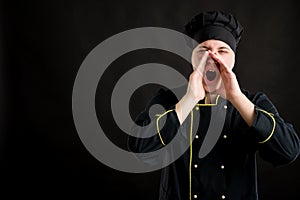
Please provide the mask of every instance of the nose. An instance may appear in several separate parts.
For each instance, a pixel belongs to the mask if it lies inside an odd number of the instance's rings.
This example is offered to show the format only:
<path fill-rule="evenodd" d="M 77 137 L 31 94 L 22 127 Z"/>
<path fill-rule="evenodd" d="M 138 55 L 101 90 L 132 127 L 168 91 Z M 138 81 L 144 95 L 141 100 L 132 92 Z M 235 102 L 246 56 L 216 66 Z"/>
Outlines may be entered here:
<path fill-rule="evenodd" d="M 207 64 L 211 65 L 215 64 L 215 62 L 209 55 L 206 62 L 207 62 Z"/>
<path fill-rule="evenodd" d="M 212 50 L 208 50 L 208 52 L 213 54 L 217 55 L 217 52 Z"/>
<path fill-rule="evenodd" d="M 206 60 L 207 64 L 214 64 L 216 62 L 211 58 L 213 57 L 209 56 L 207 58 L 207 62 Z"/>

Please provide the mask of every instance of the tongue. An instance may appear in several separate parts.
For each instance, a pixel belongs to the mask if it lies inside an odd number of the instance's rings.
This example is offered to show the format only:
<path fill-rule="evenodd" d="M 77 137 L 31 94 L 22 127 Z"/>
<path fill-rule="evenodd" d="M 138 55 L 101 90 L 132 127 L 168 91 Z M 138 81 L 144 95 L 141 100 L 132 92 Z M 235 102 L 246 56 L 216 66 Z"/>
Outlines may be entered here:
<path fill-rule="evenodd" d="M 206 76 L 209 81 L 213 81 L 214 80 L 216 76 L 216 72 L 214 71 L 215 72 L 209 71 L 207 71 L 206 74 Z"/>

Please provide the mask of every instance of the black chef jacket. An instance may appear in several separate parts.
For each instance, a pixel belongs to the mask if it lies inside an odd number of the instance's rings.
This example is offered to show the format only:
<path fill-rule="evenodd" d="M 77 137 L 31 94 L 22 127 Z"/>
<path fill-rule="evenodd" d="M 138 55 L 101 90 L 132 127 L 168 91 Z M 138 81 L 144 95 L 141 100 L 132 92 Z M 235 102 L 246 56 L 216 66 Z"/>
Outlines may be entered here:
<path fill-rule="evenodd" d="M 208 200 L 222 199 L 237 200 L 258 200 L 257 185 L 256 152 L 265 160 L 276 166 L 287 164 L 295 160 L 298 156 L 300 150 L 299 139 L 292 125 L 283 120 L 274 106 L 264 93 L 258 93 L 252 94 L 242 88 L 242 92 L 254 103 L 256 115 L 253 123 L 251 127 L 247 125 L 239 113 L 228 100 L 218 96 L 215 104 L 205 104 L 203 99 L 197 104 L 183 124 L 181 126 L 174 108 L 179 99 L 169 90 L 160 89 L 157 94 L 153 97 L 145 109 L 137 118 L 136 123 L 140 126 L 148 126 L 149 128 L 141 130 L 134 128 L 138 135 L 149 134 L 149 132 L 156 132 L 153 136 L 148 138 L 136 137 L 130 137 L 128 141 L 129 149 L 134 152 L 144 153 L 154 151 L 159 149 L 171 142 L 175 135 L 181 133 L 186 135 L 190 140 L 190 144 L 181 156 L 174 162 L 162 169 L 161 173 L 160 200 L 189 200 L 193 199 Z M 203 158 L 199 158 L 199 152 L 208 131 L 212 112 L 222 113 L 226 116 L 224 125 L 212 150 Z M 149 109 L 156 104 L 161 104 L 165 109 L 165 113 L 158 113 L 153 117 L 149 116 Z M 160 128 L 162 119 L 165 121 Z M 180 90 L 185 91 L 182 87 Z M 194 129 L 197 124 L 198 128 Z"/>

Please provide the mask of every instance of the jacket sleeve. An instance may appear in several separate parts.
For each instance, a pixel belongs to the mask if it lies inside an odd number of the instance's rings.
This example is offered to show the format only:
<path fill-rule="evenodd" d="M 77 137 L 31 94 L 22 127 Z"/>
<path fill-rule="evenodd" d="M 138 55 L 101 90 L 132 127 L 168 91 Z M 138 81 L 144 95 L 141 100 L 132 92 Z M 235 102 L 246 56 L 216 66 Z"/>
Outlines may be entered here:
<path fill-rule="evenodd" d="M 146 107 L 138 116 L 135 121 L 135 125 L 133 126 L 132 130 L 135 136 L 129 136 L 128 143 L 128 147 L 130 151 L 137 153 L 146 153 L 157 150 L 161 148 L 165 145 L 169 143 L 176 134 L 180 126 L 180 124 L 175 111 L 175 106 L 178 101 L 175 95 L 171 91 L 167 91 L 160 89 L 153 97 L 149 102 Z M 157 105 L 164 107 L 161 111 L 156 113 L 150 113 L 151 107 Z"/>
<path fill-rule="evenodd" d="M 256 116 L 252 125 L 250 128 L 252 133 L 253 133 L 256 141 L 259 154 L 264 160 L 269 162 L 276 166 L 287 164 L 293 161 L 298 157 L 300 150 L 300 144 L 298 134 L 294 128 L 290 123 L 284 121 L 279 114 L 277 110 L 267 96 L 263 93 L 259 93 L 255 95 L 253 100 L 255 107 Z"/>

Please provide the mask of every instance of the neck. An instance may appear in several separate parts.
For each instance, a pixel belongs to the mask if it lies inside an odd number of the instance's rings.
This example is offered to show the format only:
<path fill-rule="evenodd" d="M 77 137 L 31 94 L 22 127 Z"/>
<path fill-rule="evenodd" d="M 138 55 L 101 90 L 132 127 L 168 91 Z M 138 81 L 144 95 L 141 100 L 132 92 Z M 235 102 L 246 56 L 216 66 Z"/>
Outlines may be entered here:
<path fill-rule="evenodd" d="M 217 94 L 215 94 L 207 93 L 206 96 L 205 100 L 205 104 L 216 104 L 216 102 Z"/>

